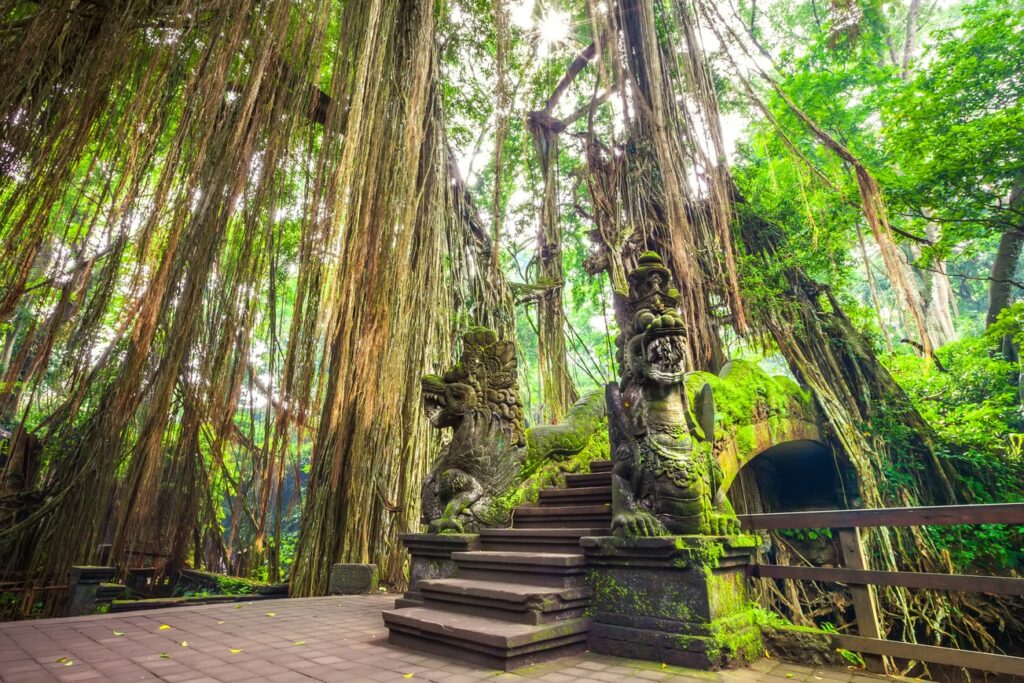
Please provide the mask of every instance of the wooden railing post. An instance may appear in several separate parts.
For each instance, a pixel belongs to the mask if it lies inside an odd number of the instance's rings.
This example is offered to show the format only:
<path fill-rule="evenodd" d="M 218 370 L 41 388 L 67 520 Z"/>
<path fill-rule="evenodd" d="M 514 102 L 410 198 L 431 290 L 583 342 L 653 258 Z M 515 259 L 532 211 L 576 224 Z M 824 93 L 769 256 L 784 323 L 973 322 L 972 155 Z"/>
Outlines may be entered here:
<path fill-rule="evenodd" d="M 873 585 L 850 585 L 849 588 L 852 595 L 859 636 L 881 640 L 882 636 L 876 607 L 877 603 Z M 844 567 L 852 569 L 869 569 L 863 550 L 859 529 L 855 527 L 837 529 Z M 885 673 L 885 665 L 882 656 L 864 653 L 863 657 L 868 670 L 875 673 Z"/>

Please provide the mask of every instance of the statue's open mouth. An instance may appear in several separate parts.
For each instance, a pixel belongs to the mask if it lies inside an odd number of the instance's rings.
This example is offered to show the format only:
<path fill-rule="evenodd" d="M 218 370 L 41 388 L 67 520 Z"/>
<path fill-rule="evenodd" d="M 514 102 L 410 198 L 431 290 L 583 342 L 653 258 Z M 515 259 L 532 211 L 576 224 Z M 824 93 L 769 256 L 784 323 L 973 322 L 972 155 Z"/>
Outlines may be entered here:
<path fill-rule="evenodd" d="M 685 336 L 672 330 L 657 335 L 646 341 L 644 349 L 648 372 L 651 378 L 661 383 L 671 383 L 679 381 L 685 375 Z"/>
<path fill-rule="evenodd" d="M 431 424 L 435 424 L 437 420 L 441 415 L 444 410 L 444 406 L 440 399 L 433 394 L 425 393 L 423 397 L 424 407 L 424 411 Z"/>

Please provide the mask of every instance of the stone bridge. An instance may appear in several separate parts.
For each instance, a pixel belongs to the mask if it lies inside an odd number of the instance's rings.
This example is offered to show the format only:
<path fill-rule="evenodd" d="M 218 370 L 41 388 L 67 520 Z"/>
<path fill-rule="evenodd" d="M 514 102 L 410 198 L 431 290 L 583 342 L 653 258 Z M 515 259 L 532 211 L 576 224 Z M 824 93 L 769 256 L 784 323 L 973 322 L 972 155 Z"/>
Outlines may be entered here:
<path fill-rule="evenodd" d="M 800 465 L 802 470 L 812 469 L 831 453 L 823 442 L 820 424 L 821 420 L 812 396 L 789 377 L 768 374 L 755 363 L 744 361 L 731 361 L 725 365 L 720 373 L 694 372 L 687 376 L 686 384 L 689 401 L 691 426 L 700 438 L 707 439 L 706 429 L 713 424 L 713 453 L 724 474 L 723 489 L 728 492 L 743 469 L 762 458 L 785 467 L 787 462 Z"/>

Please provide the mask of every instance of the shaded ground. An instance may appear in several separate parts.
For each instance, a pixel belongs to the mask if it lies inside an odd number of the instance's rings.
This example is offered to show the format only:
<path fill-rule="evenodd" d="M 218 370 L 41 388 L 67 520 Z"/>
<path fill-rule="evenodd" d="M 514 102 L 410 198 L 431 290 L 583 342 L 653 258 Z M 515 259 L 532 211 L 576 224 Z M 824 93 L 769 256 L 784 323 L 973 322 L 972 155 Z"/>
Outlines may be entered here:
<path fill-rule="evenodd" d="M 506 674 L 388 646 L 380 611 L 392 607 L 395 595 L 375 595 L 268 601 L 175 608 L 132 613 L 0 624 L 0 679 L 5 683 L 32 683 L 38 681 L 238 681 L 428 681 L 448 683 L 475 681 L 651 681 L 662 680 L 751 683 L 780 683 L 784 681 L 823 681 L 827 683 L 877 683 L 881 679 L 853 671 L 813 669 L 763 660 L 750 669 L 715 674 L 588 654 Z"/>

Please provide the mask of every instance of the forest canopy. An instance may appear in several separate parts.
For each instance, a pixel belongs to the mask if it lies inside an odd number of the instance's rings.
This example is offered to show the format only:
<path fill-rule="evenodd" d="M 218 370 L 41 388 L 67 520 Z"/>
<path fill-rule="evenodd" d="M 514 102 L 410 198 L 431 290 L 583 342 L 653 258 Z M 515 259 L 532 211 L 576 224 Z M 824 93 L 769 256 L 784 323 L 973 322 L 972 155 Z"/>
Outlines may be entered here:
<path fill-rule="evenodd" d="M 290 581 L 292 595 L 322 595 L 333 562 L 375 562 L 392 589 L 407 581 L 398 534 L 419 529 L 419 486 L 440 446 L 421 403 L 420 377 L 452 363 L 463 331 L 480 324 L 517 343 L 521 392 L 527 425 L 558 423 L 578 398 L 620 377 L 614 298 L 642 252 L 661 251 L 680 288 L 689 369 L 714 373 L 738 358 L 794 379 L 814 395 L 832 449 L 851 464 L 859 494 L 845 503 L 873 507 L 1024 500 L 1024 431 L 1020 379 L 1024 218 L 1024 3 L 989 0 L 286 0 L 0 0 L 0 360 L 0 570 L 5 581 L 34 588 L 2 604 L 12 617 L 48 607 L 44 587 L 62 583 L 73 564 L 155 565 L 161 572 L 193 567 L 271 582 Z M 877 567 L 1020 574 L 1024 529 L 992 526 L 982 534 L 880 531 L 868 541 Z M 953 609 L 935 610 L 935 594 L 891 590 L 886 621 L 906 637 L 994 647 L 988 624 L 1024 634 L 1019 604 L 953 597 Z M 832 615 L 822 596 L 803 596 L 812 607 L 794 615 L 793 596 L 764 596 L 796 621 Z"/>

